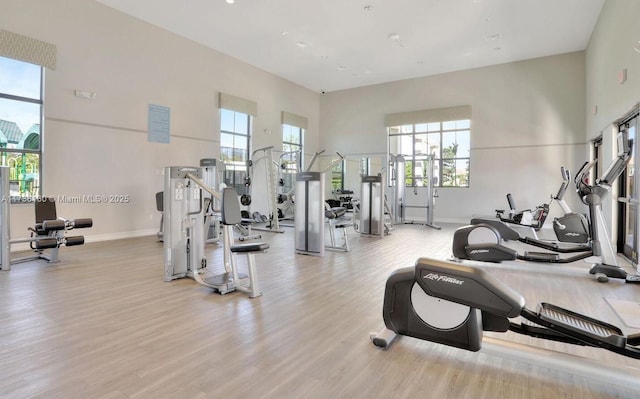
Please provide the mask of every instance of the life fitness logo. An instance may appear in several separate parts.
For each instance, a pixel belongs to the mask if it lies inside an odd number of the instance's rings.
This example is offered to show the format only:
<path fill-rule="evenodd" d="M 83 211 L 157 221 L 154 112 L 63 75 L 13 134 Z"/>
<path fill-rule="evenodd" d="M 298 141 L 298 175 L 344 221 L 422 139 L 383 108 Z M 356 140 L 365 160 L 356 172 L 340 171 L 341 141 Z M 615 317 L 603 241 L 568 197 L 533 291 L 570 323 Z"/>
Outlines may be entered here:
<path fill-rule="evenodd" d="M 423 278 L 426 279 L 438 282 L 442 282 L 451 284 L 460 285 L 461 285 L 465 282 L 462 280 L 460 280 L 453 277 L 442 275 L 437 274 L 432 272 L 424 276 Z"/>

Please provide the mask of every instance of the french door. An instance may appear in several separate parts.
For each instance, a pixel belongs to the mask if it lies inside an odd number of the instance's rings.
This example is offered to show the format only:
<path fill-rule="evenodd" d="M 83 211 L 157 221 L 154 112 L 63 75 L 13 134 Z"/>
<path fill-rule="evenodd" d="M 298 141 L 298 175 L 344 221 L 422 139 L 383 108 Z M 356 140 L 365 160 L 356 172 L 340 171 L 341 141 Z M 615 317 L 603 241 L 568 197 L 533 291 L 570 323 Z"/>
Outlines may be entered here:
<path fill-rule="evenodd" d="M 636 109 L 629 117 L 619 123 L 619 130 L 622 131 L 626 130 L 629 138 L 632 142 L 633 148 L 631 159 L 624 173 L 620 179 L 619 201 L 620 207 L 619 218 L 618 251 L 623 253 L 634 265 L 638 266 L 639 226 L 639 220 L 638 215 L 640 194 L 638 189 L 640 181 L 636 172 L 635 174 L 635 160 L 640 147 L 637 139 L 638 135 L 638 110 Z"/>

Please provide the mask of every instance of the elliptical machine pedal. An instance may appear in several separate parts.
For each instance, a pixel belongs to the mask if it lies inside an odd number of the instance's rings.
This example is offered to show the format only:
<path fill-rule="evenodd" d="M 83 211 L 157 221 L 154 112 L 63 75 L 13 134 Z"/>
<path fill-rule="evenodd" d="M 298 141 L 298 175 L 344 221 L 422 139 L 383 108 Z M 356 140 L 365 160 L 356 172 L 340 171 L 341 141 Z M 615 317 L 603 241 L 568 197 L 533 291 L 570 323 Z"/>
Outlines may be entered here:
<path fill-rule="evenodd" d="M 626 279 L 625 279 L 627 283 L 640 283 L 640 275 L 627 275 Z"/>

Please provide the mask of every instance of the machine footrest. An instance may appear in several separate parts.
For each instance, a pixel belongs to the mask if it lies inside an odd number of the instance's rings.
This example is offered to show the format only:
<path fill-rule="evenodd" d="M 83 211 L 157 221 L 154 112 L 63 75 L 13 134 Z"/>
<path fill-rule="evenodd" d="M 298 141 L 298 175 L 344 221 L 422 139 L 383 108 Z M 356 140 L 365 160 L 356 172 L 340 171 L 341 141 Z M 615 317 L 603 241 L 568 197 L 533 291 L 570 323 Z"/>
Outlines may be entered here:
<path fill-rule="evenodd" d="M 88 228 L 93 226 L 93 222 L 91 218 L 82 218 L 78 219 L 74 219 L 71 225 L 75 228 Z"/>
<path fill-rule="evenodd" d="M 559 255 L 555 253 L 543 252 L 525 252 L 525 258 L 530 259 L 528 260 L 549 261 L 556 261 L 560 259 Z"/>
<path fill-rule="evenodd" d="M 206 285 L 216 290 L 222 295 L 233 291 L 237 289 L 242 284 L 248 280 L 248 276 L 242 273 L 238 273 L 238 280 L 234 280 L 232 273 L 225 272 L 220 274 L 207 277 L 203 279 Z"/>
<path fill-rule="evenodd" d="M 65 244 L 66 246 L 70 246 L 83 245 L 85 241 L 84 240 L 84 236 L 70 236 L 65 238 Z"/>
<path fill-rule="evenodd" d="M 578 339 L 584 339 L 591 343 L 604 343 L 618 347 L 624 348 L 626 344 L 626 338 L 618 327 L 560 307 L 546 303 L 540 303 L 538 310 L 538 315 L 540 319 L 553 324 L 553 327 L 558 329 Z"/>
<path fill-rule="evenodd" d="M 36 240 L 34 245 L 36 250 L 49 249 L 58 247 L 58 240 L 55 238 L 46 238 L 42 239 Z"/>

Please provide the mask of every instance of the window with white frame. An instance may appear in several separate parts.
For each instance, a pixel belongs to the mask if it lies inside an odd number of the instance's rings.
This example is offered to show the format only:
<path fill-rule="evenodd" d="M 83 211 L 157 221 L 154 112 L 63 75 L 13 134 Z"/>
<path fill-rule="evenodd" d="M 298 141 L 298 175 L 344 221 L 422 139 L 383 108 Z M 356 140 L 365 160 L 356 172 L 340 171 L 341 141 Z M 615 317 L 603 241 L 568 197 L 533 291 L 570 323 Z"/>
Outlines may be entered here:
<path fill-rule="evenodd" d="M 282 148 L 283 152 L 281 158 L 281 178 L 282 192 L 287 193 L 293 190 L 295 182 L 295 174 L 304 168 L 304 150 L 304 135 L 307 128 L 307 118 L 284 111 L 281 112 L 282 133 Z"/>
<path fill-rule="evenodd" d="M 402 155 L 405 160 L 405 185 L 413 187 L 426 186 L 429 182 L 429 178 L 433 178 L 434 186 L 445 187 L 469 187 L 470 175 L 470 148 L 471 128 L 470 107 L 456 107 L 439 110 L 420 111 L 409 113 L 387 115 L 387 120 L 396 123 L 388 124 L 389 154 Z M 433 176 L 427 176 L 428 162 L 433 162 Z M 403 119 L 413 123 L 395 124 Z"/>
<path fill-rule="evenodd" d="M 8 167 L 9 179 L 9 194 L 13 201 L 41 196 L 42 135 L 43 95 L 43 66 L 33 64 L 0 56 L 0 164 Z"/>
<path fill-rule="evenodd" d="M 250 158 L 250 128 L 251 120 L 250 115 L 226 109 L 220 109 L 220 118 L 221 122 L 220 133 L 220 148 L 221 160 L 225 166 L 225 184 L 230 187 L 234 187 L 239 194 L 246 193 L 245 179 L 247 171 L 247 163 Z"/>
<path fill-rule="evenodd" d="M 299 127 L 286 124 L 282 125 L 283 132 L 282 147 L 283 153 L 281 157 L 281 170 L 283 178 L 283 192 L 288 192 L 293 189 L 295 181 L 295 175 L 300 169 L 302 165 L 303 143 L 304 129 Z"/>
<path fill-rule="evenodd" d="M 251 154 L 251 142 L 252 120 L 257 114 L 257 106 L 255 102 L 223 93 L 219 93 L 220 127 L 220 157 L 225 167 L 224 183 L 228 186 L 235 188 L 239 195 L 248 194 L 248 187 L 245 183 L 249 177 L 249 165 Z"/>

